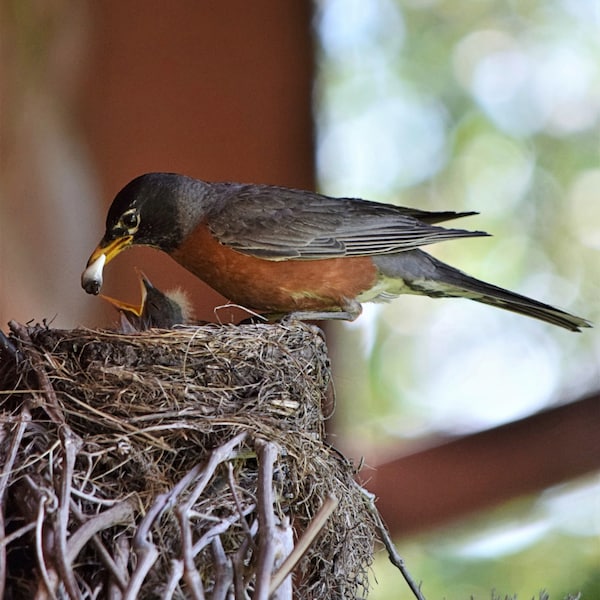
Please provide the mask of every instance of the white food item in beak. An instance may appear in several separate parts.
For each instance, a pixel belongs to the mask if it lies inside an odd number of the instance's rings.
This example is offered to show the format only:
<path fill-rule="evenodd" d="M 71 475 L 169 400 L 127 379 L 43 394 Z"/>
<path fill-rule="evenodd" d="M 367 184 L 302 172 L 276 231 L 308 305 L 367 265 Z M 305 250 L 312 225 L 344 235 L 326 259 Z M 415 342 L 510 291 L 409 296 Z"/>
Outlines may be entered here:
<path fill-rule="evenodd" d="M 82 274 L 81 280 L 81 284 L 83 288 L 87 293 L 97 295 L 102 287 L 103 281 L 103 270 L 106 260 L 106 254 L 101 254 L 93 263 L 89 264 Z"/>

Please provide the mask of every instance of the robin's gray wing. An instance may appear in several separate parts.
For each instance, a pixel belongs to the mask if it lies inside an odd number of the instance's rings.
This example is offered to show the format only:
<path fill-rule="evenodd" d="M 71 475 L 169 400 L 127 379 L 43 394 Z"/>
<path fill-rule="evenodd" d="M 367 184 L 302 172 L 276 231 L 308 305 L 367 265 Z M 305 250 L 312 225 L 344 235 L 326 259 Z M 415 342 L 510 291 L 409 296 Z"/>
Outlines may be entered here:
<path fill-rule="evenodd" d="M 211 205 L 206 215 L 208 227 L 220 242 L 240 252 L 262 258 L 273 260 L 296 259 L 320 259 L 347 256 L 364 256 L 386 254 L 413 249 L 432 243 L 456 238 L 484 236 L 485 232 L 443 228 L 430 223 L 447 219 L 451 213 L 433 213 L 351 198 L 334 198 L 314 193 L 273 186 L 228 184 L 215 184 Z"/>

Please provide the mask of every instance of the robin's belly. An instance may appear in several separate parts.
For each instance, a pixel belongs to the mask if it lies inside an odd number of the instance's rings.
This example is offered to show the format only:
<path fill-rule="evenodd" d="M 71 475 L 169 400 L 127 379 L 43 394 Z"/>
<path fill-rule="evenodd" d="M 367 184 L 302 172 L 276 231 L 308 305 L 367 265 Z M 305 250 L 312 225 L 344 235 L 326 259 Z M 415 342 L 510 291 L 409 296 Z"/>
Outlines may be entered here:
<path fill-rule="evenodd" d="M 330 311 L 343 310 L 348 301 L 357 298 L 377 283 L 377 270 L 370 257 L 350 257 L 315 260 L 288 260 L 272 261 L 249 256 L 233 250 L 217 242 L 205 228 L 192 237 L 171 254 L 174 259 L 232 302 L 258 311 L 275 312 L 307 311 L 311 310 Z"/>

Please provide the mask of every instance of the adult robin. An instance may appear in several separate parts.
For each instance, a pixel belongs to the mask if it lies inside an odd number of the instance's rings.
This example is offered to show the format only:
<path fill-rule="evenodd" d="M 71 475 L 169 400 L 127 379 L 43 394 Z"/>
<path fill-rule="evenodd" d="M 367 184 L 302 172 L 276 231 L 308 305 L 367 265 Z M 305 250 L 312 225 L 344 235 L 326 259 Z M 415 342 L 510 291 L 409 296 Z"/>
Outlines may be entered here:
<path fill-rule="evenodd" d="M 590 326 L 587 321 L 551 306 L 473 278 L 423 252 L 418 247 L 444 240 L 488 235 L 484 232 L 440 227 L 436 223 L 475 213 L 429 212 L 352 198 L 334 198 L 311 192 L 274 186 L 231 183 L 210 183 L 171 173 L 149 173 L 132 180 L 116 196 L 108 212 L 104 236 L 90 257 L 82 277 L 82 286 L 88 293 L 99 294 L 104 265 L 131 245 L 145 245 L 160 249 L 234 303 L 274 317 L 291 314 L 300 319 L 355 319 L 361 312 L 361 302 L 386 301 L 405 293 L 418 294 L 434 297 L 464 297 L 539 319 L 573 331 Z"/>
<path fill-rule="evenodd" d="M 192 318 L 189 300 L 183 291 L 178 289 L 163 292 L 154 286 L 144 274 L 140 272 L 141 303 L 137 305 L 123 302 L 114 298 L 102 295 L 102 297 L 119 311 L 121 330 L 125 333 L 130 333 L 148 330 L 154 328 L 169 329 L 176 325 L 190 323 Z"/>

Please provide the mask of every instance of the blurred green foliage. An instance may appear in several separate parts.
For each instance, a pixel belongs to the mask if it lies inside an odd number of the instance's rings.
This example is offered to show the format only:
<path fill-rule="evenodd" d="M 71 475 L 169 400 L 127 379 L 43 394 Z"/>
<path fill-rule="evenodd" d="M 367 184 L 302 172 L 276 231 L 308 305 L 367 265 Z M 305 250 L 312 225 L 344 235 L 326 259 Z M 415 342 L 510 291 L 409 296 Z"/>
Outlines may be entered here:
<path fill-rule="evenodd" d="M 427 599 L 492 599 L 492 592 L 500 598 L 517 596 L 521 600 L 536 599 L 541 591 L 547 592 L 550 600 L 557 600 L 581 594 L 582 600 L 600 598 L 600 570 L 598 562 L 598 539 L 593 527 L 584 535 L 559 527 L 551 515 L 545 514 L 539 503 L 531 499 L 521 499 L 462 523 L 451 526 L 398 543 L 400 554 L 405 558 L 409 571 L 414 578 L 422 581 L 422 591 Z M 408 590 L 399 594 L 400 576 L 382 551 L 376 558 L 374 571 L 377 581 L 369 598 L 383 600 L 410 597 Z M 568 486 L 585 494 L 586 482 L 580 482 L 578 486 Z M 597 481 L 594 492 L 598 493 Z"/>
<path fill-rule="evenodd" d="M 316 28 L 320 46 L 316 98 L 319 178 L 323 191 L 336 195 L 349 195 L 434 210 L 476 210 L 482 213 L 460 225 L 493 232 L 494 237 L 441 244 L 427 251 L 478 277 L 529 295 L 598 322 L 600 287 L 600 12 L 597 3 L 584 0 L 528 0 L 523 2 L 416 0 L 320 0 Z M 515 419 L 558 401 L 567 401 L 600 386 L 600 338 L 596 329 L 577 335 L 465 300 L 432 300 L 407 296 L 375 310 L 368 308 L 356 324 L 336 330 L 335 371 L 338 402 L 336 425 L 341 435 L 367 445 L 397 443 L 436 432 L 465 433 Z M 599 597 L 600 549 L 595 538 L 575 532 L 561 533 L 553 526 L 508 557 L 466 559 L 463 551 L 472 532 L 498 523 L 497 510 L 480 519 L 400 545 L 406 560 L 425 583 L 428 598 L 490 598 L 491 590 L 530 599 L 545 587 L 553 598 L 563 598 L 577 581 L 590 599 Z M 382 583 L 392 580 L 390 593 L 379 585 L 371 598 L 398 598 L 398 575 L 377 564 L 375 572 Z M 551 523 L 567 511 L 595 510 L 590 502 L 579 502 L 544 518 Z M 507 508 L 516 520 L 534 518 L 518 503 Z M 584 496 L 598 495 L 598 487 L 583 486 Z"/>
<path fill-rule="evenodd" d="M 597 321 L 600 313 L 596 299 L 600 294 L 600 60 L 600 12 L 586 1 L 504 3 L 481 0 L 467 4 L 437 1 L 329 0 L 321 2 L 317 28 L 321 45 L 317 91 L 318 165 L 322 188 L 331 194 L 352 195 L 432 209 L 465 209 L 482 211 L 460 225 L 489 231 L 495 236 L 441 244 L 427 250 L 482 279 L 522 292 Z M 550 403 L 597 387 L 600 376 L 600 338 L 593 330 L 575 337 L 555 328 L 463 300 L 438 300 L 404 297 L 363 316 L 355 328 L 343 332 L 354 355 L 341 357 L 341 393 L 355 389 L 355 372 L 370 384 L 360 391 L 368 396 L 365 402 L 353 402 L 343 424 L 351 430 L 358 422 L 361 434 L 372 437 L 414 435 L 415 423 L 409 418 L 407 430 L 389 424 L 418 412 L 424 428 L 441 426 L 428 421 L 431 407 L 450 406 L 453 418 L 446 428 L 467 430 L 516 418 Z M 470 390 L 457 392 L 464 363 L 472 363 L 469 373 Z M 485 400 L 493 415 L 479 414 L 481 391 L 494 392 Z M 515 353 L 529 358 L 526 369 L 506 362 Z M 489 377 L 515 385 L 489 390 Z M 499 369 L 478 369 L 484 356 Z"/>

